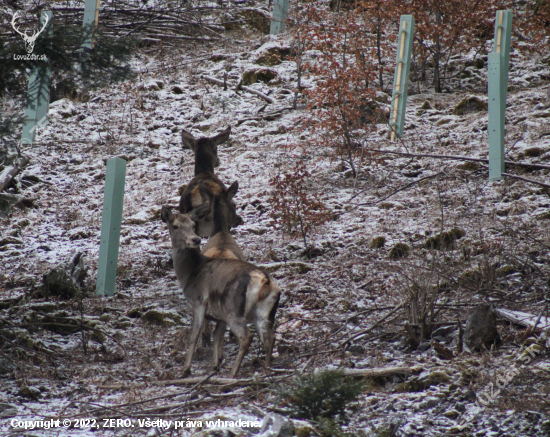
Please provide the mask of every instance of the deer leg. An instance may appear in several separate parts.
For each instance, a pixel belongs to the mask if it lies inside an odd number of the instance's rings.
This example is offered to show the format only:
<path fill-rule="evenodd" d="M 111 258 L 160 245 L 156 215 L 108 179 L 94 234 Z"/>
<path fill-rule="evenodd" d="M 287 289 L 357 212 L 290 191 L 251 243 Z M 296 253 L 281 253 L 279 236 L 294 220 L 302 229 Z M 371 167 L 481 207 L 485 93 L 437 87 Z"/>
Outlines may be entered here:
<path fill-rule="evenodd" d="M 213 357 L 213 366 L 214 370 L 218 370 L 222 360 L 223 354 L 223 346 L 225 330 L 227 325 L 224 321 L 218 321 L 215 328 L 214 333 L 214 343 L 213 348 L 214 346 Z"/>
<path fill-rule="evenodd" d="M 204 318 L 206 310 L 206 306 L 199 306 L 193 308 L 193 320 L 192 331 L 190 336 L 189 345 L 186 358 L 184 370 L 184 375 L 189 375 L 191 372 L 191 364 L 193 356 L 198 340 L 200 334 L 204 323 Z"/>
<path fill-rule="evenodd" d="M 255 322 L 256 329 L 259 334 L 261 342 L 263 343 L 266 357 L 266 364 L 268 367 L 271 365 L 271 361 L 272 351 L 274 343 L 274 334 L 273 325 L 271 321 L 265 320 L 258 320 L 258 318 Z"/>
<path fill-rule="evenodd" d="M 264 335 L 264 346 L 266 357 L 266 366 L 269 367 L 271 366 L 272 352 L 274 344 L 275 337 L 274 336 L 274 331 L 272 327 L 271 323 L 267 323 L 265 328 Z"/>
<path fill-rule="evenodd" d="M 246 326 L 246 321 L 243 319 L 241 319 L 230 323 L 230 328 L 237 337 L 239 339 L 240 345 L 239 351 L 230 376 L 234 378 L 239 371 L 242 360 L 247 353 L 250 345 L 252 341 L 253 335 L 250 331 Z"/>

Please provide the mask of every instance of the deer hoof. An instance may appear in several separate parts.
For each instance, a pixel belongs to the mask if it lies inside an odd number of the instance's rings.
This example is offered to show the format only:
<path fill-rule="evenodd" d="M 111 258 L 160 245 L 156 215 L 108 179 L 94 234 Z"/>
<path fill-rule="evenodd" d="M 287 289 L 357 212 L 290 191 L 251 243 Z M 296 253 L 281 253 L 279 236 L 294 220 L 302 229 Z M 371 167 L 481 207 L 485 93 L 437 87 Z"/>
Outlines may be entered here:
<path fill-rule="evenodd" d="M 183 375 L 181 376 L 185 377 L 189 376 L 191 374 L 191 370 L 189 367 L 187 370 L 186 368 L 183 372 Z"/>

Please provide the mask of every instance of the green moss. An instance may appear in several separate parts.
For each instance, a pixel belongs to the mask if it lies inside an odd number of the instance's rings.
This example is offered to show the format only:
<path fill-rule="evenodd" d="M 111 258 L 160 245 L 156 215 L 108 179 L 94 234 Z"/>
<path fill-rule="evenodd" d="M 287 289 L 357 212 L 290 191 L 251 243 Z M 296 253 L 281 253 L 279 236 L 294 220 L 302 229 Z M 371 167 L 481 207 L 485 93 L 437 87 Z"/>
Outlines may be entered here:
<path fill-rule="evenodd" d="M 499 277 L 504 277 L 512 274 L 517 272 L 517 271 L 513 266 L 507 265 L 496 270 L 496 276 Z"/>
<path fill-rule="evenodd" d="M 488 109 L 488 104 L 480 99 L 476 97 L 466 97 L 461 102 L 456 105 L 453 111 L 453 115 L 457 115 L 461 116 L 470 113 L 476 112 L 487 111 Z"/>
<path fill-rule="evenodd" d="M 299 427 L 295 428 L 295 432 L 297 437 L 310 437 L 312 433 L 313 429 L 311 427 L 303 426 L 304 427 Z"/>
<path fill-rule="evenodd" d="M 256 9 L 252 8 L 242 10 L 240 14 L 242 18 L 248 25 L 254 29 L 259 31 L 263 34 L 267 35 L 270 31 L 270 19 L 265 15 Z"/>
<path fill-rule="evenodd" d="M 410 247 L 406 244 L 402 243 L 398 243 L 390 250 L 389 255 L 388 255 L 390 259 L 399 259 L 408 256 L 410 252 Z"/>
<path fill-rule="evenodd" d="M 162 312 L 157 310 L 150 310 L 141 315 L 141 320 L 147 323 L 160 326 L 164 326 L 171 325 L 175 323 L 177 324 L 181 324 L 181 318 L 175 314 L 166 312 Z"/>
<path fill-rule="evenodd" d="M 126 314 L 127 317 L 132 318 L 137 318 L 141 317 L 145 310 L 144 308 L 132 308 L 134 309 L 130 309 Z"/>
<path fill-rule="evenodd" d="M 411 377 L 409 380 L 402 383 L 397 386 L 394 390 L 394 392 L 402 393 L 413 392 L 420 392 L 424 390 L 429 387 L 429 383 L 427 381 L 423 381 L 415 377 Z"/>
<path fill-rule="evenodd" d="M 450 381 L 450 379 L 449 375 L 445 372 L 441 370 L 438 370 L 431 372 L 426 379 L 426 382 L 430 384 L 431 385 L 438 385 L 442 383 L 445 383 Z"/>
<path fill-rule="evenodd" d="M 93 330 L 91 336 L 91 338 L 92 340 L 102 344 L 106 341 L 106 337 L 104 333 L 100 331 L 96 330 Z"/>
<path fill-rule="evenodd" d="M 383 236 L 378 236 L 380 237 L 376 237 L 370 242 L 369 247 L 372 248 L 380 248 L 384 247 L 386 240 L 387 239 Z"/>
<path fill-rule="evenodd" d="M 261 69 L 255 69 L 249 70 L 244 72 L 242 78 L 242 84 L 246 86 L 246 85 L 250 85 L 256 83 L 260 81 L 267 84 L 278 76 L 276 72 L 269 69 L 263 68 Z"/>
<path fill-rule="evenodd" d="M 256 63 L 260 65 L 269 66 L 273 66 L 281 64 L 283 61 L 292 59 L 294 55 L 289 47 L 272 47 L 261 54 L 257 60 Z"/>
<path fill-rule="evenodd" d="M 18 225 L 22 228 L 28 227 L 27 226 L 31 223 L 29 219 L 25 218 L 18 222 Z"/>
<path fill-rule="evenodd" d="M 465 231 L 458 228 L 454 228 L 449 231 L 443 232 L 433 237 L 428 238 L 425 244 L 426 249 L 446 250 L 455 248 L 455 241 L 461 238 L 465 235 Z"/>
<path fill-rule="evenodd" d="M 429 110 L 433 109 L 433 108 L 431 104 L 428 100 L 425 100 L 420 109 L 423 110 Z"/>
<path fill-rule="evenodd" d="M 532 148 L 525 149 L 521 154 L 522 157 L 537 157 L 542 155 L 546 153 L 548 150 L 540 147 L 530 147 Z"/>
<path fill-rule="evenodd" d="M 458 165 L 457 167 L 460 169 L 468 171 L 476 171 L 480 169 L 480 165 L 478 163 L 470 161 L 468 161 Z"/>

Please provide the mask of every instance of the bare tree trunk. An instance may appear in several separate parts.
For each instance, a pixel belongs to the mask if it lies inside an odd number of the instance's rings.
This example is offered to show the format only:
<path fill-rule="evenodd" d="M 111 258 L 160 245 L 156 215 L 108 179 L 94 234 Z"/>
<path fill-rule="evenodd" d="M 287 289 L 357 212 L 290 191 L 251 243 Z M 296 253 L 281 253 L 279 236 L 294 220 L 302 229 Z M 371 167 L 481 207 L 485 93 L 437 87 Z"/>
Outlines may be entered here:
<path fill-rule="evenodd" d="M 436 93 L 441 93 L 440 74 L 440 58 L 441 50 L 439 30 L 436 30 L 435 39 L 434 67 L 434 89 Z M 436 16 L 436 25 L 439 26 L 441 22 L 441 14 L 438 8 L 435 12 Z"/>
<path fill-rule="evenodd" d="M 379 15 L 378 19 L 377 28 L 377 54 L 379 69 L 379 74 L 380 90 L 384 90 L 383 81 L 382 66 L 381 45 L 381 20 Z"/>

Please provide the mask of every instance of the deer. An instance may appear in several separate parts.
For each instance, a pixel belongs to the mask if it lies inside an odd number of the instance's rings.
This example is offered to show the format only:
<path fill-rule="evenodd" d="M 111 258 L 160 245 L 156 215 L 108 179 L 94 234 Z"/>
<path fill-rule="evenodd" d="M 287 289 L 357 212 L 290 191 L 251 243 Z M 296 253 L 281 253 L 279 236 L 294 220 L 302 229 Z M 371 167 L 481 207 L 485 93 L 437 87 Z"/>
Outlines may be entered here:
<path fill-rule="evenodd" d="M 244 254 L 230 232 L 230 228 L 229 223 L 233 222 L 235 213 L 234 205 L 232 200 L 238 189 L 238 181 L 235 181 L 227 190 L 218 195 L 214 194 L 207 185 L 201 181 L 199 185 L 199 190 L 202 197 L 208 199 L 210 207 L 212 211 L 212 224 L 213 226 L 212 235 L 201 251 L 203 255 L 213 258 L 237 259 L 245 262 Z M 202 332 L 202 341 L 203 345 L 210 345 L 211 330 L 210 323 L 206 322 Z"/>
<path fill-rule="evenodd" d="M 231 377 L 235 378 L 253 339 L 253 335 L 246 325 L 253 322 L 264 346 L 267 367 L 271 366 L 272 352 L 275 338 L 274 333 L 274 321 L 280 298 L 280 289 L 267 272 L 249 263 L 235 259 L 211 258 L 204 255 L 198 250 L 202 239 L 195 233 L 195 222 L 201 219 L 208 211 L 210 205 L 204 204 L 187 213 L 173 213 L 169 207 L 163 206 L 161 210 L 161 220 L 167 225 L 172 245 L 172 254 L 176 276 L 181 286 L 186 299 L 192 310 L 193 316 L 192 330 L 183 371 L 184 375 L 190 375 L 192 360 L 199 336 L 206 318 L 216 321 L 213 360 L 214 369 L 220 369 L 223 350 L 223 336 L 227 325 L 239 340 L 239 351 L 231 371 Z"/>
<path fill-rule="evenodd" d="M 213 223 L 212 235 L 201 251 L 203 255 L 213 258 L 237 259 L 245 262 L 245 258 L 239 246 L 231 234 L 229 224 L 235 221 L 235 212 L 232 199 L 238 190 L 238 181 L 235 181 L 226 191 L 219 194 L 214 194 L 207 185 L 201 182 L 199 186 L 200 195 L 209 200 L 209 204 L 212 211 Z"/>
<path fill-rule="evenodd" d="M 184 147 L 191 149 L 195 155 L 195 176 L 186 187 L 183 191 L 180 200 L 178 210 L 181 213 L 188 213 L 193 209 L 205 203 L 207 199 L 202 196 L 199 189 L 199 184 L 201 181 L 214 193 L 218 195 L 228 190 L 225 185 L 214 173 L 214 168 L 219 166 L 219 159 L 217 153 L 217 146 L 222 143 L 228 140 L 231 130 L 231 126 L 215 136 L 196 139 L 193 135 L 183 129 L 182 134 L 182 140 Z M 211 212 L 197 223 L 197 229 L 198 235 L 206 237 L 211 236 L 213 231 L 212 220 L 213 220 Z M 236 214 L 230 214 L 233 218 L 229 225 L 230 228 L 242 224 L 242 218 Z M 235 206 L 233 205 L 233 211 L 235 211 Z"/>
<path fill-rule="evenodd" d="M 48 14 L 44 13 L 44 23 L 41 29 L 30 36 L 26 32 L 20 32 L 16 27 L 16 21 L 19 11 L 16 11 L 12 17 L 11 23 L 13 28 L 18 34 L 22 36 L 25 44 L 25 48 L 28 54 L 30 54 L 33 52 L 36 40 L 40 34 L 44 31 L 49 21 L 49 17 Z"/>

